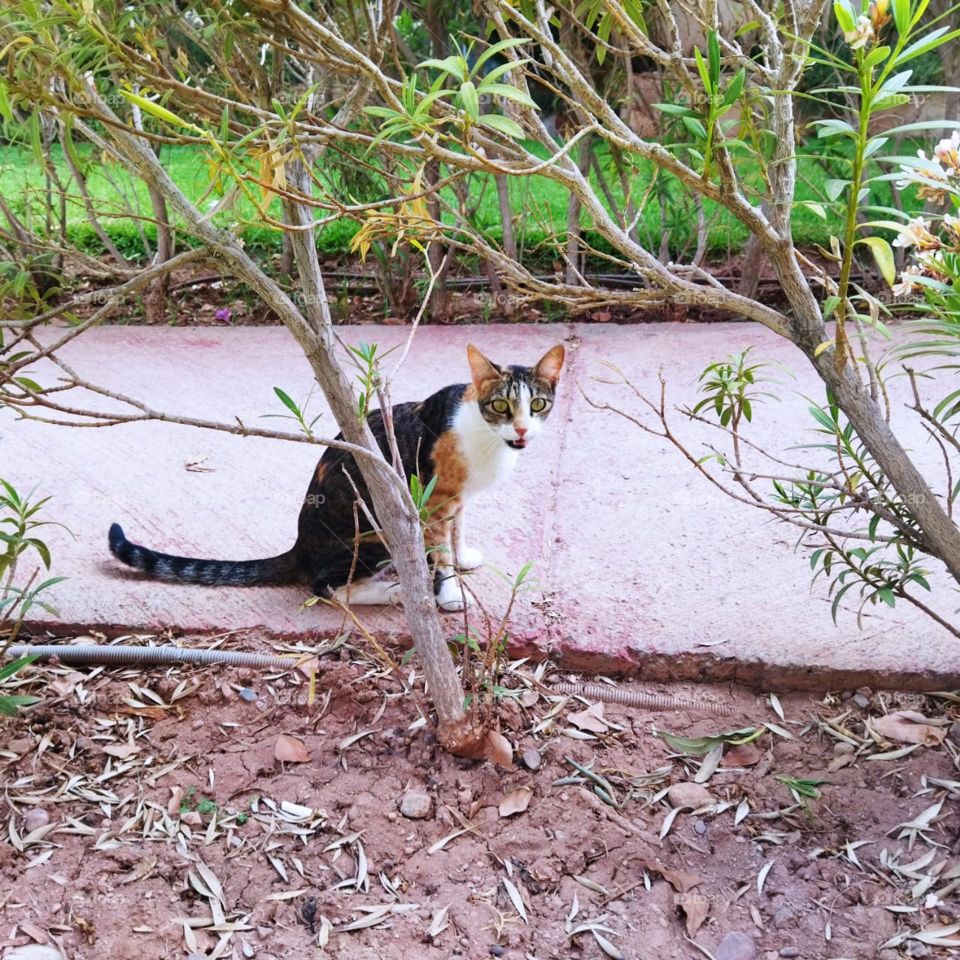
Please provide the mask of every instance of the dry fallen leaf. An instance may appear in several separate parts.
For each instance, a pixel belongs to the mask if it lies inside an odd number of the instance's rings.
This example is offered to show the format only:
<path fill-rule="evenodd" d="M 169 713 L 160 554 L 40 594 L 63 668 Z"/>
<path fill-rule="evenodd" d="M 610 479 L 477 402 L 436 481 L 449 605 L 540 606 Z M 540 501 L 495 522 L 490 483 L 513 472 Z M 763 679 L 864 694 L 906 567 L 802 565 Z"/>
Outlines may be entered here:
<path fill-rule="evenodd" d="M 598 702 L 591 705 L 582 711 L 569 715 L 567 720 L 579 729 L 595 733 L 605 733 L 609 728 L 603 717 L 604 707 L 603 702 Z"/>
<path fill-rule="evenodd" d="M 484 752 L 486 759 L 509 770 L 512 766 L 513 749 L 508 739 L 499 733 L 490 731 L 487 735 Z"/>
<path fill-rule="evenodd" d="M 508 817 L 525 811 L 528 807 L 534 791 L 528 786 L 522 786 L 510 792 L 503 797 L 499 806 L 499 813 L 502 818 Z"/>
<path fill-rule="evenodd" d="M 702 883 L 702 878 L 696 874 L 691 872 L 666 868 L 658 863 L 648 863 L 647 869 L 658 874 L 672 886 L 677 893 L 683 894 Z"/>
<path fill-rule="evenodd" d="M 874 730 L 884 738 L 906 743 L 933 746 L 939 745 L 946 737 L 947 725 L 931 719 L 916 711 L 910 710 L 902 710 L 871 720 L 870 724 Z"/>
<path fill-rule="evenodd" d="M 684 911 L 687 935 L 693 937 L 705 921 L 709 913 L 709 902 L 708 897 L 695 893 L 678 894 L 675 898 L 675 902 Z"/>
<path fill-rule="evenodd" d="M 126 759 L 132 755 L 138 753 L 140 749 L 139 745 L 131 741 L 123 744 L 113 744 L 102 747 L 104 753 L 119 759 Z"/>
<path fill-rule="evenodd" d="M 293 762 L 300 763 L 309 761 L 309 754 L 304 742 L 295 737 L 285 734 L 280 734 L 277 738 L 274 751 L 275 759 L 284 762 Z"/>
<path fill-rule="evenodd" d="M 723 761 L 724 767 L 743 767 L 752 766 L 758 763 L 762 755 L 760 750 L 752 743 L 747 743 L 734 746 L 725 754 Z"/>

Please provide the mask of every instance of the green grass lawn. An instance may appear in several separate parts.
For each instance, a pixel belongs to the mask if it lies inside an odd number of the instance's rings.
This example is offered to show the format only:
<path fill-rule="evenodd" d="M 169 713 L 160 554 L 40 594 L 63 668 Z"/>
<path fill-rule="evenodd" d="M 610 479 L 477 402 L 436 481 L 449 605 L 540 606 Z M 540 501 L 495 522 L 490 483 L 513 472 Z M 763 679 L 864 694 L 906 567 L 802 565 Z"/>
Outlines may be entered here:
<path fill-rule="evenodd" d="M 671 255 L 679 259 L 692 254 L 696 244 L 696 208 L 674 179 L 663 175 L 651 190 L 652 166 L 640 160 L 628 182 L 635 202 L 647 199 L 637 226 L 642 243 L 655 252 L 660 249 L 662 235 L 668 230 Z M 150 207 L 146 188 L 114 164 L 104 164 L 88 149 L 80 149 L 87 167 L 88 187 L 110 236 L 124 254 L 133 257 L 144 254 L 141 230 L 152 241 L 156 231 L 149 222 L 137 223 L 127 212 L 132 208 L 149 219 Z M 567 196 L 560 186 L 539 176 L 510 178 L 509 185 L 516 234 L 526 260 L 533 263 L 554 260 L 567 220 Z M 0 145 L 0 190 L 16 212 L 29 223 L 42 224 L 44 213 L 44 176 L 33 152 L 27 147 Z M 204 152 L 192 147 L 166 147 L 161 156 L 168 173 L 190 198 L 211 205 L 219 198 L 210 188 L 212 169 Z M 841 157 L 823 157 L 824 140 L 806 143 L 799 159 L 797 201 L 823 201 L 825 180 L 847 176 L 848 165 Z M 708 254 L 717 261 L 740 250 L 747 237 L 746 231 L 728 212 L 707 201 L 703 210 L 709 224 Z M 503 239 L 495 186 L 491 177 L 474 176 L 470 182 L 469 201 L 473 225 L 494 241 Z M 279 232 L 259 222 L 254 206 L 243 197 L 229 216 L 242 221 L 241 235 L 249 248 L 270 253 L 280 248 Z M 829 245 L 829 235 L 838 230 L 838 223 L 823 219 L 802 204 L 794 210 L 794 240 L 801 245 Z M 103 246 L 90 225 L 78 195 L 68 203 L 68 231 L 71 241 L 98 255 Z M 344 219 L 323 227 L 317 242 L 324 255 L 346 254 L 358 225 Z M 623 193 L 609 154 L 602 148 L 597 157 L 608 178 L 613 195 L 622 202 Z M 53 152 L 57 174 L 72 194 L 77 194 L 59 150 Z M 603 252 L 610 249 L 585 218 L 582 223 L 587 241 Z M 870 202 L 889 205 L 888 183 L 876 184 Z M 279 214 L 276 200 L 270 213 Z M 663 198 L 663 212 L 657 197 Z"/>

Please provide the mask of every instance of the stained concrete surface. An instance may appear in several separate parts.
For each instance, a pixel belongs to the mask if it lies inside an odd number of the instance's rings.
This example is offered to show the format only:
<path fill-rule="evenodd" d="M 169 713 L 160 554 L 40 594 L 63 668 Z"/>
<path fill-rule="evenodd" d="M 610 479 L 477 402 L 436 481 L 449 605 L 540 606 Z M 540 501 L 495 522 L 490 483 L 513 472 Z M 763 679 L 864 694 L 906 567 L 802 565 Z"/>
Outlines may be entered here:
<path fill-rule="evenodd" d="M 657 424 L 625 387 L 613 384 L 604 362 L 615 362 L 645 395 L 657 398 L 662 370 L 670 408 L 695 400 L 697 377 L 706 364 L 752 345 L 756 356 L 772 360 L 782 399 L 759 404 L 748 435 L 763 446 L 805 463 L 812 454 L 789 447 L 812 439 L 807 398 L 822 398 L 822 388 L 798 352 L 755 324 L 728 323 L 715 325 L 496 325 L 422 328 L 392 390 L 395 402 L 423 397 L 442 385 L 467 378 L 465 347 L 471 340 L 498 362 L 531 363 L 559 339 L 569 348 L 560 394 L 544 435 L 525 451 L 511 482 L 478 500 L 467 519 L 472 541 L 485 551 L 489 566 L 470 579 L 485 608 L 495 615 L 507 600 L 506 577 L 533 560 L 535 589 L 523 594 L 515 608 L 512 633 L 515 652 L 553 656 L 571 667 L 638 672 L 651 679 L 726 679 L 817 688 L 877 680 L 910 687 L 945 682 L 960 673 L 960 649 L 945 631 L 901 603 L 893 610 L 869 607 L 859 630 L 851 597 L 834 626 L 821 584 L 810 588 L 810 570 L 792 531 L 712 488 L 672 446 L 615 414 L 591 408 L 580 391 Z M 51 595 L 59 611 L 36 625 L 57 632 L 78 628 L 152 632 L 170 627 L 179 637 L 239 630 L 307 639 L 337 630 L 342 616 L 326 608 L 302 608 L 303 592 L 293 588 L 212 588 L 151 582 L 120 566 L 107 552 L 106 529 L 118 520 L 130 539 L 165 552 L 232 559 L 274 555 L 293 543 L 299 504 L 321 449 L 304 444 L 234 436 L 158 422 L 78 430 L 19 421 L 0 410 L 0 473 L 22 489 L 53 496 L 46 515 L 70 529 L 46 528 L 56 574 L 68 577 Z M 286 413 L 272 391 L 278 385 L 300 402 L 311 392 L 311 371 L 293 340 L 280 328 L 170 328 L 113 327 L 89 331 L 63 353 L 83 377 L 136 397 L 167 413 L 290 430 L 293 422 L 264 416 Z M 936 472 L 937 456 L 914 418 L 903 410 L 901 385 L 894 387 L 894 424 L 922 462 Z M 404 327 L 343 327 L 345 342 L 375 340 L 386 350 L 405 340 Z M 672 413 L 671 423 L 696 457 L 723 438 Z M 361 612 L 366 625 L 384 635 L 404 636 L 403 618 L 398 610 L 367 608 Z M 309 410 L 326 414 L 316 428 L 320 436 L 336 430 L 316 389 Z M 939 580 L 938 610 L 952 617 L 957 597 Z M 84 405 L 110 410 L 112 401 L 86 396 Z M 463 628 L 460 617 L 445 618 L 452 634 Z"/>

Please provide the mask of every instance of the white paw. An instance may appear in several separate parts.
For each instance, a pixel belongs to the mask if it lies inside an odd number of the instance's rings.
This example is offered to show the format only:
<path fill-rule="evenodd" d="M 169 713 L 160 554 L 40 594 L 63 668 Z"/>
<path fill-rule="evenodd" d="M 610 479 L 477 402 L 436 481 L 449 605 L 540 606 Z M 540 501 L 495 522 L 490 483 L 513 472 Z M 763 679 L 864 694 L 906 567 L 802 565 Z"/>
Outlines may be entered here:
<path fill-rule="evenodd" d="M 481 551 L 475 548 L 467 547 L 463 547 L 458 549 L 456 558 L 458 569 L 465 571 L 469 571 L 479 568 L 483 563 L 483 555 Z"/>
<path fill-rule="evenodd" d="M 436 602 L 439 610 L 443 612 L 461 612 L 472 602 L 469 594 L 456 577 L 451 575 L 444 580 L 436 596 Z"/>

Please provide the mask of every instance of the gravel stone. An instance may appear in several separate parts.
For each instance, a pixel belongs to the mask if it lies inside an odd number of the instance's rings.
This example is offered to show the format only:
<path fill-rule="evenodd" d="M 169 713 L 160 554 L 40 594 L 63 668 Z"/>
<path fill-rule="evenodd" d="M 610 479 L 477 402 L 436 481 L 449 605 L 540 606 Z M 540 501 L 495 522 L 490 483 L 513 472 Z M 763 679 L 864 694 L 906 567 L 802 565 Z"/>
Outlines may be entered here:
<path fill-rule="evenodd" d="M 779 957 L 784 958 L 796 958 L 800 956 L 800 952 L 798 948 L 794 947 L 784 947 L 779 950 Z"/>
<path fill-rule="evenodd" d="M 714 955 L 717 960 L 755 960 L 757 953 L 755 942 L 749 935 L 740 932 L 734 931 L 726 935 L 717 948 Z"/>
<path fill-rule="evenodd" d="M 29 833 L 50 823 L 50 815 L 46 810 L 40 807 L 34 807 L 27 812 L 23 818 L 23 826 L 25 831 Z"/>
<path fill-rule="evenodd" d="M 696 809 L 716 802 L 713 796 L 703 785 L 691 782 L 676 783 L 668 789 L 668 799 L 672 807 L 688 807 Z"/>
<path fill-rule="evenodd" d="M 401 799 L 400 812 L 403 816 L 409 819 L 425 819 L 430 816 L 433 804 L 432 797 L 428 794 L 419 790 L 408 790 Z"/>
<path fill-rule="evenodd" d="M 539 769 L 542 761 L 540 754 L 536 749 L 531 748 L 523 752 L 522 758 L 524 765 L 531 771 L 535 771 Z"/>
<path fill-rule="evenodd" d="M 778 929 L 791 924 L 796 918 L 795 912 L 788 907 L 783 907 L 776 911 L 773 917 L 773 924 Z"/>
<path fill-rule="evenodd" d="M 239 690 L 239 694 L 240 699 L 249 702 L 255 702 L 258 698 L 258 694 L 252 689 L 248 687 L 244 687 Z"/>
<path fill-rule="evenodd" d="M 706 823 L 703 820 L 697 819 L 694 824 L 694 830 L 698 836 L 702 836 L 706 835 L 708 828 Z"/>

